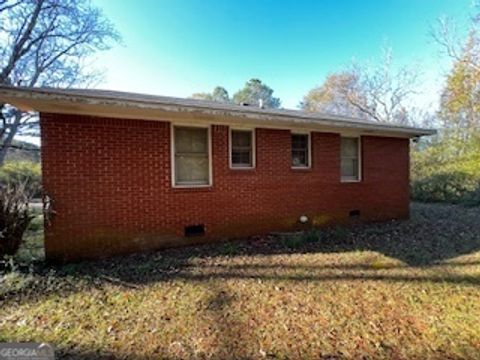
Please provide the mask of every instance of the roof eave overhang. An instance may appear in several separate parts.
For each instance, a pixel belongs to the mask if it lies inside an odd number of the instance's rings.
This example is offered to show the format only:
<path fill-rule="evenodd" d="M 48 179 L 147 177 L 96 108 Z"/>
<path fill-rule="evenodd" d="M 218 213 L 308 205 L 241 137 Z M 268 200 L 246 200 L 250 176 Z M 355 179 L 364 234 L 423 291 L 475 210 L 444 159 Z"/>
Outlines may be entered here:
<path fill-rule="evenodd" d="M 237 109 L 179 104 L 178 101 L 166 102 L 154 102 L 83 95 L 70 95 L 50 93 L 44 91 L 25 91 L 24 89 L 0 88 L 0 101 L 11 104 L 24 111 L 33 111 L 53 113 L 75 114 L 119 118 L 170 121 L 190 123 L 193 121 L 197 123 L 212 123 L 238 126 L 253 126 L 269 128 L 297 129 L 347 133 L 351 132 L 375 135 L 410 138 L 436 134 L 435 130 L 398 126 L 386 124 L 362 123 L 357 121 L 341 120 L 331 117 L 313 119 L 309 116 L 293 116 L 249 108 L 243 109 Z"/>

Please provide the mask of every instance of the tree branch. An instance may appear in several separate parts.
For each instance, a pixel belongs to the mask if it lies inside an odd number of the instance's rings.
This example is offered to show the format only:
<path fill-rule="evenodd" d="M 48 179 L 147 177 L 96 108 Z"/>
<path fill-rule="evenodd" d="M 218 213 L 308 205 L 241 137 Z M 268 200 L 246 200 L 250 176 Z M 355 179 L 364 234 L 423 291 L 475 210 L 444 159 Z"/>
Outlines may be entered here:
<path fill-rule="evenodd" d="M 4 145 L 0 144 L 0 149 L 5 149 L 5 148 L 22 150 L 29 151 L 39 152 L 40 150 L 40 148 L 32 148 L 26 147 L 22 145 L 16 145 L 12 144 L 8 145 Z"/>
<path fill-rule="evenodd" d="M 23 34 L 18 42 L 13 46 L 13 50 L 6 67 L 3 70 L 0 75 L 0 83 L 5 83 L 5 80 L 9 77 L 10 73 L 14 67 L 16 62 L 22 55 L 23 47 L 24 45 L 30 37 L 34 28 L 36 24 L 41 11 L 44 0 L 37 0 L 36 3 L 35 8 L 32 14 L 31 19 L 24 34 Z"/>
<path fill-rule="evenodd" d="M 9 10 L 13 8 L 21 3 L 21 1 L 16 2 L 12 4 L 3 6 L 3 5 L 7 3 L 7 0 L 4 0 L 0 1 L 0 13 L 4 11 Z"/>

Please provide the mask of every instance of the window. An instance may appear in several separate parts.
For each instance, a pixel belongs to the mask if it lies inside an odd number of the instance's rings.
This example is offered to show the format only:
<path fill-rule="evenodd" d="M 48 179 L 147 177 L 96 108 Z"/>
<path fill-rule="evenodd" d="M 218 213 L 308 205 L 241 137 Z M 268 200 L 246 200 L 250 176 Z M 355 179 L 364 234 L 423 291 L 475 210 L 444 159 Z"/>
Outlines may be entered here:
<path fill-rule="evenodd" d="M 306 168 L 310 167 L 310 155 L 309 146 L 310 140 L 308 134 L 292 134 L 291 137 L 292 145 L 291 143 L 292 159 L 292 167 L 297 168 Z"/>
<path fill-rule="evenodd" d="M 232 168 L 254 168 L 254 134 L 252 130 L 231 130 L 231 146 L 230 163 Z"/>
<path fill-rule="evenodd" d="M 209 129 L 197 127 L 173 127 L 174 134 L 173 138 L 174 156 L 174 186 L 205 185 L 210 185 L 210 170 L 209 147 Z"/>
<path fill-rule="evenodd" d="M 346 182 L 351 181 L 360 181 L 360 143 L 359 138 L 347 137 L 341 137 L 341 180 Z"/>

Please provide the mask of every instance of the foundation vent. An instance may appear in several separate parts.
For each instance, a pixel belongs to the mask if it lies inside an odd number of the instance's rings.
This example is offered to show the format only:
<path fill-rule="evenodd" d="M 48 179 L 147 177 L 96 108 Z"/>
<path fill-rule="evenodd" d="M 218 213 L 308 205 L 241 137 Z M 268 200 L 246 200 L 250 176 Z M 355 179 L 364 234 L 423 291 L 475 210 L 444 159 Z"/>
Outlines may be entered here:
<path fill-rule="evenodd" d="M 200 236 L 204 236 L 205 234 L 205 228 L 203 224 L 200 224 L 196 225 L 190 225 L 185 227 L 184 229 L 184 233 L 185 237 L 191 237 Z"/>
<path fill-rule="evenodd" d="M 349 215 L 349 217 L 353 218 L 361 216 L 360 215 L 360 210 L 356 209 L 354 210 L 350 210 Z"/>

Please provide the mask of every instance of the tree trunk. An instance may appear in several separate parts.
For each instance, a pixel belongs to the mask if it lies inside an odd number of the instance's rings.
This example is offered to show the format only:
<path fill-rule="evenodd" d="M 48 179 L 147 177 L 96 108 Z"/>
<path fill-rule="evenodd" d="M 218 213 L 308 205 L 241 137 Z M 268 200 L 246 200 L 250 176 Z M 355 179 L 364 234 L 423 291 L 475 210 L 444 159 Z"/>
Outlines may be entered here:
<path fill-rule="evenodd" d="M 9 130 L 9 131 L 6 135 L 5 133 L 3 139 L 1 139 L 2 143 L 0 149 L 0 167 L 4 165 L 5 159 L 9 149 L 12 144 L 15 135 L 16 135 L 22 116 L 20 112 L 16 112 L 14 116 L 15 117 L 11 125 L 8 126 Z"/>
<path fill-rule="evenodd" d="M 6 140 L 8 139 L 5 139 L 2 144 L 2 145 L 0 149 L 0 166 L 1 168 L 4 164 L 5 160 L 9 147 L 11 144 L 11 140 L 9 141 Z"/>

